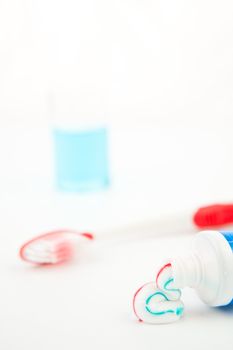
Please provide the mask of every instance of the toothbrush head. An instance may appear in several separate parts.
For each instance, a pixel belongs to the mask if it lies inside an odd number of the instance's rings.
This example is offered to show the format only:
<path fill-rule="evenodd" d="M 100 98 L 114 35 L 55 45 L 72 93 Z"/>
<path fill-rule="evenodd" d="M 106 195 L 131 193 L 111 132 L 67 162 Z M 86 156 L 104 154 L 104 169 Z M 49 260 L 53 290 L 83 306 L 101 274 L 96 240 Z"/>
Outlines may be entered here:
<path fill-rule="evenodd" d="M 62 263 L 66 261 L 71 260 L 74 256 L 76 243 L 78 243 L 79 239 L 85 239 L 92 240 L 94 236 L 90 233 L 80 233 L 76 231 L 70 230 L 60 230 L 56 231 L 52 231 L 38 236 L 30 240 L 24 244 L 21 248 L 19 253 L 22 260 L 38 265 L 52 265 Z"/>

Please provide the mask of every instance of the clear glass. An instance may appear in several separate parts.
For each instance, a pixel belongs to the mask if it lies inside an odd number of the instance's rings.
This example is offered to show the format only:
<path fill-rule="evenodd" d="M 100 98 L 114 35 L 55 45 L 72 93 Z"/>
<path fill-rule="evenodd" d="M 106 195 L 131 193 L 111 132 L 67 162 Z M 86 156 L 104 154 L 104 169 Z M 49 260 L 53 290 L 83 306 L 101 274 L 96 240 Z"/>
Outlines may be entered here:
<path fill-rule="evenodd" d="M 109 185 L 109 165 L 108 142 L 108 129 L 104 120 L 100 100 L 96 94 L 91 94 L 90 91 L 73 91 L 67 91 L 57 92 L 52 95 L 50 103 L 50 113 L 52 117 L 52 130 L 54 142 L 55 168 L 55 172 L 56 186 L 58 190 L 73 192 L 85 192 L 94 191 L 107 188 Z"/>

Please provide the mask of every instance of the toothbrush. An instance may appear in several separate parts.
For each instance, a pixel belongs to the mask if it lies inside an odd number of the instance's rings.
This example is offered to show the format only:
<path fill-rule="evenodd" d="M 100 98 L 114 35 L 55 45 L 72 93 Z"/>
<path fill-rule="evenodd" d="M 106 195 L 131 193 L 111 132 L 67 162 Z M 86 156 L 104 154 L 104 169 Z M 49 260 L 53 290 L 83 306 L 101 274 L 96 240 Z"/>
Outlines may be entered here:
<path fill-rule="evenodd" d="M 121 236 L 128 237 L 146 237 L 155 236 L 155 230 L 158 237 L 158 233 L 163 236 L 167 234 L 195 232 L 199 226 L 199 228 L 215 227 L 228 224 L 233 223 L 233 204 L 223 205 L 216 204 L 198 209 L 193 216 L 183 215 L 166 217 L 159 220 L 146 221 L 133 224 L 126 226 L 118 227 L 114 229 L 97 232 L 97 236 L 103 238 L 117 237 Z M 20 250 L 20 257 L 27 262 L 38 265 L 51 265 L 61 263 L 72 259 L 75 254 L 75 249 L 82 242 L 95 239 L 92 233 L 81 233 L 75 230 L 65 229 L 60 230 L 52 231 L 35 237 L 24 244 Z"/>

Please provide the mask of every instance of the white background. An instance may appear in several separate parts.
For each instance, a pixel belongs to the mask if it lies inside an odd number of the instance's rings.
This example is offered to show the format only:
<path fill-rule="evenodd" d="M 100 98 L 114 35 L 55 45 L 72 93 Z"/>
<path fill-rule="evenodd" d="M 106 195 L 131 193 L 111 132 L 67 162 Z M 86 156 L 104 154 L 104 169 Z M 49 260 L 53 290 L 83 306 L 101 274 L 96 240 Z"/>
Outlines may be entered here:
<path fill-rule="evenodd" d="M 5 350 L 78 349 L 117 349 L 162 347 L 166 349 L 194 349 L 202 347 L 208 349 L 232 349 L 232 309 L 224 312 L 217 309 L 211 309 L 202 304 L 192 290 L 184 290 L 185 316 L 179 323 L 166 326 L 150 326 L 138 324 L 132 314 L 131 299 L 136 289 L 142 284 L 153 279 L 161 259 L 185 249 L 195 232 L 191 224 L 191 214 L 198 206 L 214 202 L 232 202 L 233 156 L 232 119 L 233 105 L 233 5 L 231 1 L 158 1 L 154 0 L 82 1 L 9 1 L 1 0 L 0 5 L 0 201 L 1 216 L 0 273 L 2 279 L 0 291 L 0 347 Z M 48 95 L 55 90 L 63 87 L 75 90 L 83 90 L 97 99 L 111 126 L 110 143 L 112 186 L 108 192 L 83 195 L 56 193 L 54 189 L 53 168 L 53 149 L 48 120 Z M 69 227 L 96 232 L 99 237 L 80 254 L 76 263 L 49 269 L 36 269 L 19 262 L 18 251 L 20 245 L 35 234 L 57 227 Z M 121 227 L 118 238 L 110 233 Z"/>
<path fill-rule="evenodd" d="M 217 1 L 203 0 L 188 1 L 182 0 L 167 0 L 163 1 L 153 0 L 98 0 L 73 1 L 35 0 L 2 0 L 0 6 L 0 39 L 1 43 L 0 54 L 0 85 L 1 97 L 0 112 L 4 119 L 40 121 L 44 119 L 46 114 L 46 95 L 58 86 L 75 87 L 94 91 L 102 100 L 102 107 L 108 109 L 108 118 L 121 119 L 162 121 L 168 123 L 186 123 L 212 125 L 228 123 L 232 116 L 233 106 L 232 92 L 233 70 L 232 66 L 233 54 L 232 36 L 233 32 L 232 16 L 233 6 L 230 0 Z"/>

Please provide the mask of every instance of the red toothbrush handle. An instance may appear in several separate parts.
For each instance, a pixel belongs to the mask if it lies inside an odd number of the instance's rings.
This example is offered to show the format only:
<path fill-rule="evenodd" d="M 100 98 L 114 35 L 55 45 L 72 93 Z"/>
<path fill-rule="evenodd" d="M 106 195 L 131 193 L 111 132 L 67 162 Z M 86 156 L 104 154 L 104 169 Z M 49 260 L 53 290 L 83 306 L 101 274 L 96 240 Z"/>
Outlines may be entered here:
<path fill-rule="evenodd" d="M 195 225 L 201 228 L 209 227 L 213 227 L 220 226 L 233 223 L 233 204 L 215 204 L 213 205 L 212 205 L 200 208 L 197 211 L 194 215 L 193 218 Z"/>

